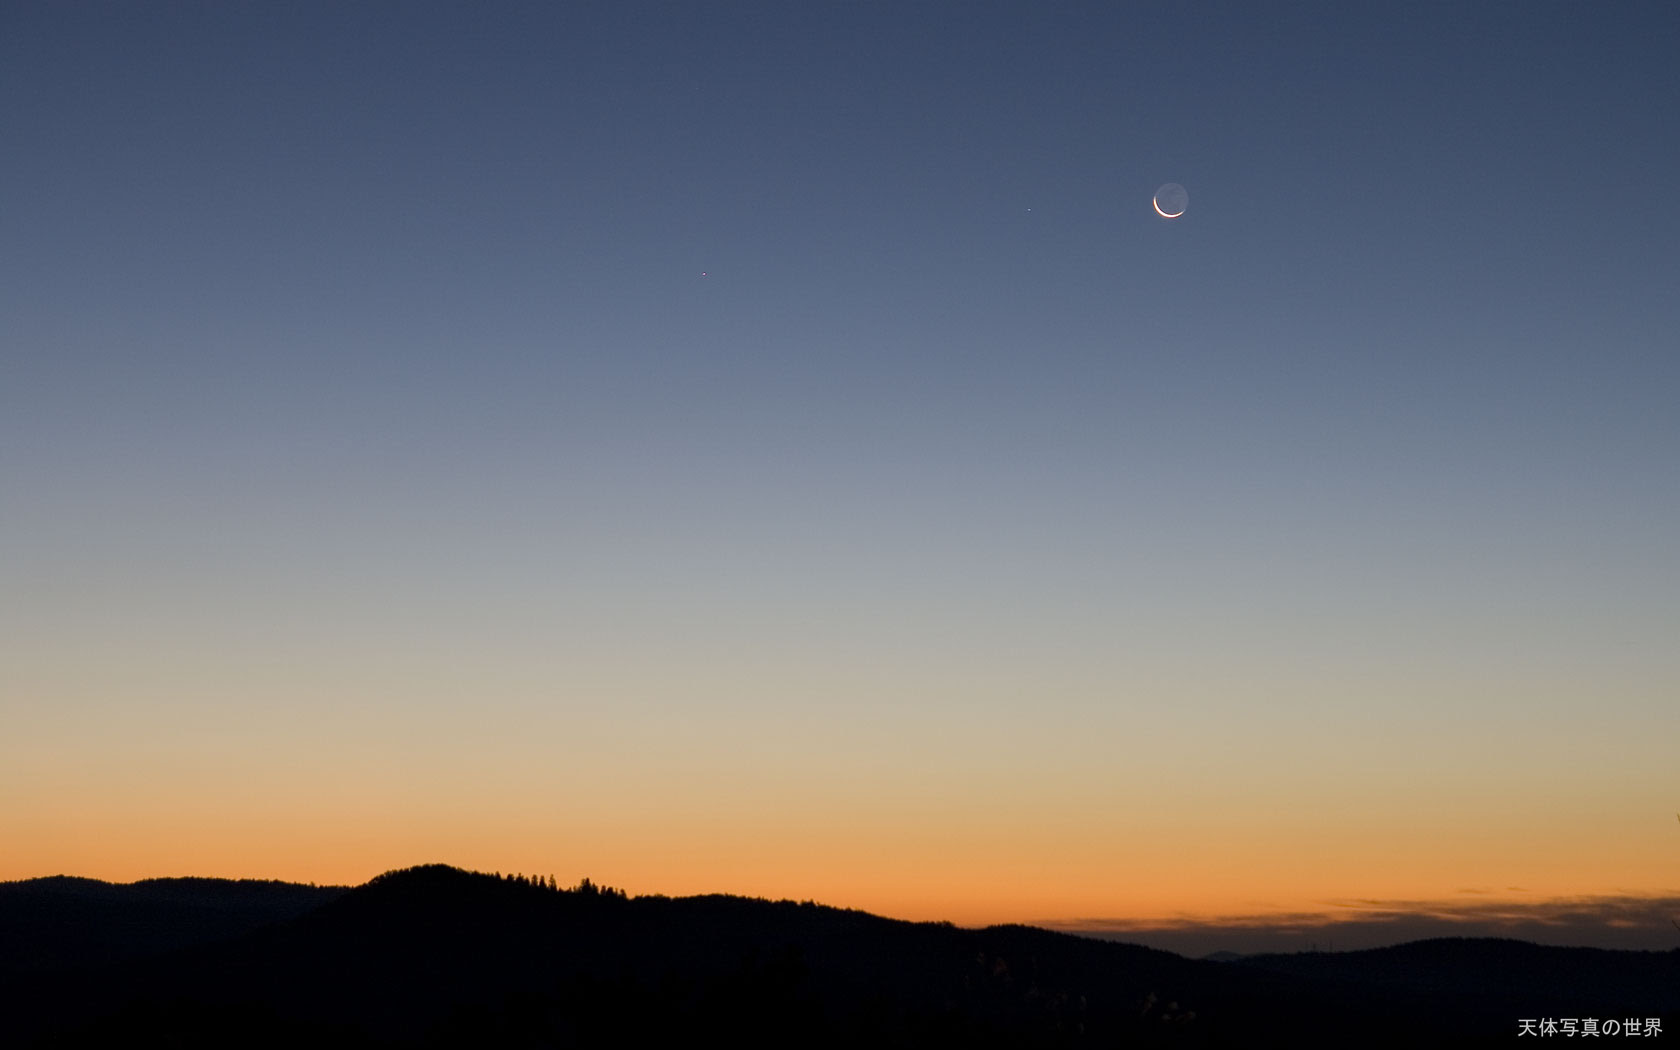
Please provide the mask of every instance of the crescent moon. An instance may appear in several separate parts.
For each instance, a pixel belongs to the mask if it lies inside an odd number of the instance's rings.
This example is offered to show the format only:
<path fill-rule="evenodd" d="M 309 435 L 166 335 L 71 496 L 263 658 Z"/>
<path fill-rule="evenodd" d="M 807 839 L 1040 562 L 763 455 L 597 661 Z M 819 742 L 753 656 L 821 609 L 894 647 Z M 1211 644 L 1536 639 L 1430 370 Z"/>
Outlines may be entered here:
<path fill-rule="evenodd" d="M 1154 197 L 1152 197 L 1152 205 L 1159 215 L 1165 218 L 1171 219 L 1179 217 L 1184 214 L 1184 210 L 1174 213 L 1169 213 L 1162 210 Z"/>

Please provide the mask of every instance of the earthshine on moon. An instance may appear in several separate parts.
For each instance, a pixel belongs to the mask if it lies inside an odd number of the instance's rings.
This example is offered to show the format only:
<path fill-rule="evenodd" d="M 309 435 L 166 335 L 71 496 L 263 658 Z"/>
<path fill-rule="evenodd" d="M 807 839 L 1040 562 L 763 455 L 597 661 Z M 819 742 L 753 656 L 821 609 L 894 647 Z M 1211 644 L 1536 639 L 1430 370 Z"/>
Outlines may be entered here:
<path fill-rule="evenodd" d="M 1153 208 L 1164 218 L 1173 219 L 1183 215 L 1187 209 L 1188 195 L 1184 187 L 1176 183 L 1167 183 L 1159 188 L 1152 199 Z"/>

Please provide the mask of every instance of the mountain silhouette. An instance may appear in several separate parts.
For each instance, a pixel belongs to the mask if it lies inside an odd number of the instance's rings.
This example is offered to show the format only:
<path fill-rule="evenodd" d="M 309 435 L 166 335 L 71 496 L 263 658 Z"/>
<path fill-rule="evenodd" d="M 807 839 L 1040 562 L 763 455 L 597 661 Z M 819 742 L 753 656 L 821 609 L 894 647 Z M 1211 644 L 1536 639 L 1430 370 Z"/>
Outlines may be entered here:
<path fill-rule="evenodd" d="M 634 898 L 587 883 L 562 891 L 549 881 L 481 874 L 436 865 L 391 872 L 353 890 L 179 879 L 119 888 L 82 879 L 0 884 L 0 933 L 10 935 L 21 915 L 34 949 L 5 953 L 0 1042 L 29 1046 L 589 1047 L 684 1044 L 712 1038 L 734 1046 L 896 1047 L 1267 1046 L 1467 1046 L 1509 1042 L 1521 1016 L 1659 1017 L 1680 1007 L 1680 953 L 1597 952 L 1502 941 L 1430 941 L 1372 952 L 1193 960 L 1162 951 L 1021 926 L 962 929 L 944 923 L 910 923 L 822 905 L 724 896 Z M 156 927 L 165 904 L 197 919 L 164 937 Z M 50 910 L 70 933 L 55 945 L 42 921 Z M 99 949 L 78 965 L 66 959 L 91 944 Z"/>
<path fill-rule="evenodd" d="M 315 887 L 281 882 L 195 878 L 152 879 L 128 884 L 113 884 L 91 879 L 58 876 L 0 884 L 0 976 L 106 963 L 232 937 L 269 924 L 300 916 L 347 892 L 344 887 Z"/>

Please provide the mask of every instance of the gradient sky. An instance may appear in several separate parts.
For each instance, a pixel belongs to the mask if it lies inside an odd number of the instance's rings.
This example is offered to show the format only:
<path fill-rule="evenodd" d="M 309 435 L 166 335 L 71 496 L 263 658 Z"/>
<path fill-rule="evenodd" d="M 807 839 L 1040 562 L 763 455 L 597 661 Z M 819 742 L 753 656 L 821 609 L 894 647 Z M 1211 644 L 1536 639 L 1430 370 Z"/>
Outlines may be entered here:
<path fill-rule="evenodd" d="M 356 4 L 10 4 L 0 12 L 0 878 L 198 874 L 350 882 L 420 861 L 591 878 L 639 893 L 745 892 L 966 922 L 1295 914 L 1340 902 L 1656 898 L 1680 888 L 1680 136 L 1680 15 L 1672 4 Z M 1189 189 L 1188 214 L 1163 221 L 1149 200 L 1169 180 Z"/>

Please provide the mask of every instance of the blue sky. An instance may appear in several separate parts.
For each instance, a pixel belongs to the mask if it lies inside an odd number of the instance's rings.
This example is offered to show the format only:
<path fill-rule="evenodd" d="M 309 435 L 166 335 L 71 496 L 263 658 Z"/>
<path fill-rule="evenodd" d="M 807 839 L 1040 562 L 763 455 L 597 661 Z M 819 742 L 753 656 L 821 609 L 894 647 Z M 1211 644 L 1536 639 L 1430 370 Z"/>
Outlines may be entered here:
<path fill-rule="evenodd" d="M 934 907 L 888 878 L 919 821 L 975 830 L 954 852 L 975 858 L 1027 849 L 1000 811 L 1073 809 L 1089 837 L 1123 842 L 1161 829 L 1118 814 L 1148 796 L 1164 827 L 1204 827 L 1208 786 L 1241 794 L 1278 846 L 1161 855 L 1151 877 L 1189 887 L 1191 908 L 1300 908 L 1315 895 L 1418 899 L 1473 883 L 1592 895 L 1673 888 L 1674 828 L 1629 831 L 1673 811 L 1680 575 L 1677 153 L 1680 20 L 1666 5 L 590 5 L 12 6 L 0 13 L 0 564 L 10 745 L 16 777 L 87 786 L 91 800 L 51 810 L 27 791 L 0 824 L 29 843 L 17 875 L 202 866 L 284 877 L 285 857 L 347 855 L 281 787 L 300 768 L 355 794 L 365 769 L 396 785 L 362 818 L 407 829 L 384 866 L 428 860 L 523 870 L 533 841 L 633 890 L 748 889 L 726 859 L 653 860 L 688 804 L 764 841 L 787 832 L 769 799 L 789 790 L 882 869 L 813 887 L 809 853 L 764 859 L 768 890 L 903 911 Z M 257 776 L 246 802 L 289 823 L 288 852 L 171 852 L 158 842 L 212 840 L 234 816 L 181 807 L 231 775 L 224 753 Z M 1342 796 L 1409 822 L 1408 851 L 1435 858 L 1403 884 L 1367 891 L 1359 865 L 1299 881 L 1290 855 L 1372 857 Z M 1167 908 L 1165 895 L 1093 899 L 1117 853 L 1077 854 L 1064 898 L 976 883 L 999 916 L 1062 917 Z M 579 809 L 521 810 L 510 800 L 565 790 L 560 764 L 638 799 L 608 837 Z M 92 796 L 129 796 L 137 843 L 100 854 L 75 844 L 115 821 Z M 1555 820 L 1619 858 L 1599 871 L 1544 857 Z M 438 824 L 441 767 L 461 815 L 515 812 L 497 838 Z M 1516 814 L 1515 844 L 1469 848 L 1435 822 L 1491 827 Z M 1249 897 L 1202 880 L 1211 863 L 1261 872 Z M 1169 180 L 1189 188 L 1188 214 L 1163 221 L 1149 195 Z M 992 775 L 1031 788 L 964 795 L 949 785 Z"/>

